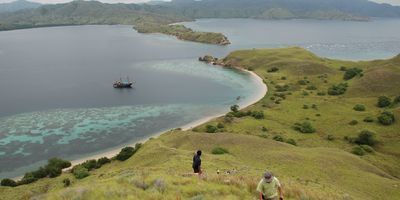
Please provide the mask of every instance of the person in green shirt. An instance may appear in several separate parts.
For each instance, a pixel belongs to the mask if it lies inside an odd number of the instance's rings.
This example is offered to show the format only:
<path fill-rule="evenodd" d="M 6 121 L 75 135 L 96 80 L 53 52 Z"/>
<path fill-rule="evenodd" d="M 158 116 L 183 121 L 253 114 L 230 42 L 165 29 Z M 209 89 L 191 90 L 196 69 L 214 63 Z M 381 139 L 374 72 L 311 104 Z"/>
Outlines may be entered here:
<path fill-rule="evenodd" d="M 283 191 L 280 183 L 278 179 L 269 172 L 268 171 L 264 173 L 264 177 L 260 180 L 259 184 L 258 182 L 257 190 L 260 194 L 259 199 L 262 200 L 278 200 L 278 190 L 279 192 L 279 200 L 283 200 Z"/>

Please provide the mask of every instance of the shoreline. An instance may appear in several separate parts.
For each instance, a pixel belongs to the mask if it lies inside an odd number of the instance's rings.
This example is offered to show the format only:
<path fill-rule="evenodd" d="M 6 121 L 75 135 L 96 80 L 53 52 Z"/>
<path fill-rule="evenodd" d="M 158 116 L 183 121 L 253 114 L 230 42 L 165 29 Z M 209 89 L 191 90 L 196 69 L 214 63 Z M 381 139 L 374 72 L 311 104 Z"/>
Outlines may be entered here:
<path fill-rule="evenodd" d="M 146 142 L 151 138 L 156 138 L 167 132 L 167 131 L 171 129 L 165 130 L 150 135 L 144 139 L 139 140 L 133 143 L 120 146 L 111 149 L 104 152 L 99 153 L 92 155 L 69 161 L 73 164 L 68 168 L 67 168 L 62 171 L 67 171 L 71 169 L 75 166 L 84 162 L 87 160 L 98 159 L 102 157 L 106 157 L 110 158 L 116 156 L 120 152 L 121 148 L 128 146 L 133 146 L 138 143 L 144 144 Z M 253 80 L 257 82 L 257 88 L 259 91 L 250 99 L 246 101 L 239 103 L 240 108 L 242 109 L 252 105 L 258 102 L 265 96 L 268 91 L 268 87 L 263 81 L 263 79 L 253 72 L 240 68 L 236 68 L 249 74 Z M 181 128 L 183 131 L 187 131 L 195 127 L 203 124 L 211 120 L 225 115 L 226 112 L 222 113 L 218 113 L 211 116 L 207 116 L 177 128 Z"/>
<path fill-rule="evenodd" d="M 145 138 L 137 141 L 136 142 L 118 146 L 102 152 L 91 154 L 87 154 L 80 158 L 72 160 L 70 160 L 71 164 L 71 167 L 63 169 L 63 172 L 69 171 L 75 166 L 80 164 L 88 160 L 94 159 L 98 159 L 104 157 L 111 158 L 115 156 L 120 152 L 123 147 L 131 146 L 135 146 L 138 142 L 143 144 L 148 141 L 152 138 L 157 138 L 163 134 L 172 129 L 166 129 L 149 135 Z M 268 87 L 263 81 L 263 79 L 253 72 L 242 68 L 234 68 L 249 74 L 252 80 L 256 83 L 258 92 L 251 98 L 242 102 L 238 103 L 241 109 L 243 109 L 254 104 L 258 102 L 265 96 L 268 91 Z M 195 127 L 217 118 L 225 115 L 228 111 L 223 112 L 219 113 L 209 116 L 204 117 L 184 125 L 180 127 L 175 128 L 180 128 L 184 131 L 187 131 Z M 14 180 L 18 180 L 22 179 L 23 175 L 22 175 L 12 178 Z"/>

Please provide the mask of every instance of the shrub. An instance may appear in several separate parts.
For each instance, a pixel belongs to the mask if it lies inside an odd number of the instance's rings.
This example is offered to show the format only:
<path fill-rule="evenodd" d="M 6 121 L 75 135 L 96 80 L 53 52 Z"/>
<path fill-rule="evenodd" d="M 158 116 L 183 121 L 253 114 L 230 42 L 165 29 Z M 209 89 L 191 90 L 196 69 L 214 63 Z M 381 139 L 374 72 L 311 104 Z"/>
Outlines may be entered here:
<path fill-rule="evenodd" d="M 320 96 L 325 96 L 327 94 L 324 92 L 318 92 L 317 95 Z"/>
<path fill-rule="evenodd" d="M 362 70 L 358 68 L 349 68 L 351 69 L 346 69 L 343 79 L 345 80 L 349 80 L 362 73 L 363 70 Z"/>
<path fill-rule="evenodd" d="M 366 154 L 365 150 L 361 147 L 360 146 L 356 146 L 355 148 L 354 146 L 351 152 L 356 155 L 361 156 L 365 155 Z"/>
<path fill-rule="evenodd" d="M 340 67 L 340 71 L 346 71 L 348 69 L 346 67 L 342 66 Z"/>
<path fill-rule="evenodd" d="M 389 97 L 385 96 L 382 96 L 378 97 L 378 99 L 377 106 L 381 108 L 390 106 L 391 104 L 391 99 Z"/>
<path fill-rule="evenodd" d="M 308 92 L 304 91 L 302 93 L 303 96 L 308 96 L 310 94 Z"/>
<path fill-rule="evenodd" d="M 225 128 L 224 124 L 220 123 L 218 123 L 217 126 L 217 128 L 221 129 Z"/>
<path fill-rule="evenodd" d="M 314 109 L 318 109 L 316 104 L 312 104 L 311 108 L 312 107 Z"/>
<path fill-rule="evenodd" d="M 264 119 L 264 115 L 263 111 L 254 111 L 251 113 L 252 117 L 254 117 L 256 119 Z"/>
<path fill-rule="evenodd" d="M 93 159 L 91 160 L 87 160 L 83 163 L 81 165 L 87 169 L 89 171 L 91 171 L 93 169 L 98 168 L 97 161 Z"/>
<path fill-rule="evenodd" d="M 212 154 L 219 155 L 229 153 L 229 151 L 223 148 L 219 147 L 216 147 L 212 149 Z"/>
<path fill-rule="evenodd" d="M 224 121 L 225 123 L 229 123 L 233 122 L 234 118 L 234 115 L 231 113 L 227 113 L 224 117 Z"/>
<path fill-rule="evenodd" d="M 303 105 L 303 107 L 301 108 L 305 109 L 309 109 L 309 106 L 307 105 Z"/>
<path fill-rule="evenodd" d="M 301 123 L 295 123 L 294 128 L 296 130 L 302 133 L 314 133 L 316 131 L 314 127 L 313 128 L 310 122 L 302 122 L 304 123 L 299 124 Z"/>
<path fill-rule="evenodd" d="M 120 161 L 124 161 L 131 157 L 135 152 L 135 148 L 131 147 L 126 147 L 124 148 L 117 154 L 116 159 Z"/>
<path fill-rule="evenodd" d="M 216 133 L 218 129 L 216 126 L 211 125 L 207 125 L 206 128 L 206 132 L 209 133 Z"/>
<path fill-rule="evenodd" d="M 290 87 L 288 87 L 290 86 L 286 84 L 284 85 L 276 85 L 275 88 L 277 92 L 283 92 L 288 91 Z"/>
<path fill-rule="evenodd" d="M 358 123 L 358 121 L 357 120 L 353 120 L 349 122 L 349 125 L 357 125 Z"/>
<path fill-rule="evenodd" d="M 282 75 L 281 80 L 287 80 L 287 77 L 283 76 Z"/>
<path fill-rule="evenodd" d="M 37 170 L 32 172 L 33 176 L 38 179 L 43 178 L 48 176 L 48 171 L 43 167 L 41 167 Z"/>
<path fill-rule="evenodd" d="M 82 179 L 90 175 L 88 169 L 82 166 L 82 165 L 78 165 L 74 167 L 73 170 L 73 174 L 76 179 Z"/>
<path fill-rule="evenodd" d="M 101 157 L 103 158 L 99 158 L 97 161 L 97 166 L 100 167 L 105 164 L 109 163 L 112 161 L 110 159 L 106 157 Z"/>
<path fill-rule="evenodd" d="M 356 111 L 365 111 L 366 109 L 364 105 L 358 104 L 356 105 L 352 108 Z"/>
<path fill-rule="evenodd" d="M 298 83 L 300 85 L 307 85 L 307 81 L 305 80 L 299 80 Z"/>
<path fill-rule="evenodd" d="M 64 178 L 66 179 L 62 179 L 64 180 L 62 181 L 64 185 L 64 187 L 69 187 L 71 183 L 70 179 L 68 178 Z"/>
<path fill-rule="evenodd" d="M 275 135 L 273 138 L 273 140 L 281 142 L 284 142 L 284 138 L 280 135 Z"/>
<path fill-rule="evenodd" d="M 335 137 L 332 135 L 327 135 L 326 139 L 329 141 L 331 141 L 335 140 Z"/>
<path fill-rule="evenodd" d="M 273 68 L 270 68 L 266 71 L 270 73 L 279 71 L 279 68 L 275 67 L 271 67 Z"/>
<path fill-rule="evenodd" d="M 367 145 L 360 145 L 360 146 L 365 152 L 372 153 L 374 152 L 374 150 L 371 146 Z"/>
<path fill-rule="evenodd" d="M 237 105 L 232 105 L 230 108 L 232 112 L 238 112 L 239 110 L 239 106 Z"/>
<path fill-rule="evenodd" d="M 261 130 L 264 132 L 267 132 L 268 130 L 264 125 Z"/>
<path fill-rule="evenodd" d="M 341 95 L 345 93 L 346 91 L 348 86 L 347 83 L 341 83 L 337 85 L 333 85 L 329 88 L 328 89 L 328 94 L 331 95 L 335 96 L 337 95 Z"/>
<path fill-rule="evenodd" d="M 57 158 L 52 158 L 48 160 L 48 162 L 47 166 L 50 166 L 62 169 L 67 168 L 71 166 L 71 162 Z"/>
<path fill-rule="evenodd" d="M 354 142 L 359 145 L 365 145 L 374 146 L 377 142 L 375 138 L 375 134 L 373 132 L 366 130 L 362 130 L 364 131 L 361 131 L 357 138 L 354 139 Z"/>
<path fill-rule="evenodd" d="M 14 180 L 6 178 L 7 179 L 2 179 L 0 185 L 3 186 L 13 187 L 17 186 L 17 184 Z"/>
<path fill-rule="evenodd" d="M 313 85 L 310 85 L 305 88 L 308 90 L 317 90 L 317 87 Z"/>
<path fill-rule="evenodd" d="M 35 178 L 32 172 L 29 172 L 25 174 L 23 178 L 19 181 L 18 182 L 18 183 L 16 184 L 21 185 L 32 183 L 38 180 L 39 179 Z"/>
<path fill-rule="evenodd" d="M 383 125 L 390 125 L 394 123 L 395 122 L 395 118 L 393 113 L 387 111 L 383 111 L 385 112 L 382 112 L 380 116 L 378 116 L 378 121 Z"/>
<path fill-rule="evenodd" d="M 295 140 L 293 139 L 288 139 L 287 138 L 286 143 L 296 146 L 297 146 L 297 144 Z"/>
<path fill-rule="evenodd" d="M 54 178 L 60 175 L 61 175 L 62 171 L 62 169 L 57 167 L 57 166 L 52 165 L 48 165 L 47 167 L 46 165 L 46 170 L 50 178 Z"/>
<path fill-rule="evenodd" d="M 374 118 L 369 116 L 367 117 L 365 117 L 363 121 L 369 123 L 374 122 Z"/>

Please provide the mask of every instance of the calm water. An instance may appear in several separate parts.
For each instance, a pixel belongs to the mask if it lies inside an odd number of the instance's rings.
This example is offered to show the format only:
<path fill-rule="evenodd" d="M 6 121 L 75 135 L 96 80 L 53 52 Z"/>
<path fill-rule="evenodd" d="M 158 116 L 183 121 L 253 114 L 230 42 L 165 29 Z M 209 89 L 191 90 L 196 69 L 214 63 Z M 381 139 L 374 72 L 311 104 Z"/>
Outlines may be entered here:
<path fill-rule="evenodd" d="M 207 19 L 185 24 L 195 29 L 225 33 L 234 44 L 224 47 L 179 41 L 171 37 L 157 34 L 148 35 L 138 34 L 128 26 L 82 26 L 45 28 L 0 32 L 0 178 L 19 175 L 40 165 L 48 158 L 56 156 L 68 159 L 75 159 L 146 138 L 155 133 L 184 125 L 202 117 L 224 112 L 234 103 L 243 103 L 252 98 L 257 90 L 255 81 L 246 74 L 196 62 L 198 56 L 209 54 L 221 57 L 236 49 L 269 47 L 302 46 L 321 56 L 354 60 L 365 59 L 387 58 L 400 53 L 400 20 L 378 20 L 370 22 L 350 22 L 301 20 L 279 21 L 266 21 L 243 19 Z M 137 82 L 136 88 L 129 90 L 116 90 L 111 87 L 112 80 L 128 75 Z M 237 95 L 242 97 L 240 101 L 236 101 Z"/>
<path fill-rule="evenodd" d="M 324 57 L 335 58 L 350 60 L 367 60 L 392 57 L 400 53 L 400 19 L 375 19 L 369 22 L 333 21 L 309 20 L 278 20 L 274 21 L 246 19 L 205 19 L 194 22 L 182 23 L 196 30 L 221 32 L 227 35 L 232 43 L 220 56 L 223 56 L 230 51 L 240 49 L 275 47 L 300 46 Z"/>

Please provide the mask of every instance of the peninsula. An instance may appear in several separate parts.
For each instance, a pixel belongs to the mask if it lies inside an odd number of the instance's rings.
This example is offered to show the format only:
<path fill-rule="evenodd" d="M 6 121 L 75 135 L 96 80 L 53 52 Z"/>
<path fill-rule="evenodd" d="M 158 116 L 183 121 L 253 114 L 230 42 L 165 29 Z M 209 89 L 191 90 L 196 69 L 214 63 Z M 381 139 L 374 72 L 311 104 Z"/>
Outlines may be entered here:
<path fill-rule="evenodd" d="M 208 56 L 206 60 L 223 66 L 249 70 L 257 74 L 269 87 L 269 92 L 258 102 L 243 109 L 233 104 L 229 113 L 189 130 L 175 129 L 134 148 L 124 150 L 109 163 L 104 163 L 105 159 L 86 162 L 72 173 L 66 172 L 57 177 L 36 179 L 33 183 L 20 185 L 16 187 L 0 187 L 1 199 L 28 199 L 38 197 L 48 199 L 91 199 L 96 198 L 131 199 L 252 199 L 256 194 L 256 185 L 263 171 L 267 168 L 284 183 L 285 199 L 399 199 L 400 167 L 399 131 L 400 103 L 400 55 L 391 59 L 357 62 L 336 60 L 319 57 L 301 48 L 295 47 L 281 49 L 257 49 L 236 51 L 221 60 Z M 200 179 L 191 175 L 191 159 L 196 148 L 203 150 L 203 167 L 207 178 Z M 130 155 L 130 159 L 125 159 L 124 155 Z"/>

